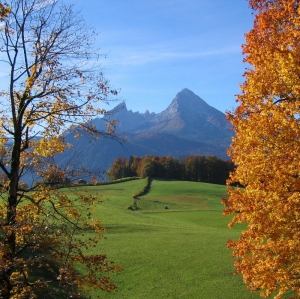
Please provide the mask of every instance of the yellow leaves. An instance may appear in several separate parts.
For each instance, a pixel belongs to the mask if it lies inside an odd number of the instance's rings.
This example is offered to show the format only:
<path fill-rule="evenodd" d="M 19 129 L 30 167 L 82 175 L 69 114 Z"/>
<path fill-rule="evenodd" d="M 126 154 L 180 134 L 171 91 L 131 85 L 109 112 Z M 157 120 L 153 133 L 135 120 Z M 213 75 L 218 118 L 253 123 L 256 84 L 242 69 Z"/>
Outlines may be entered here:
<path fill-rule="evenodd" d="M 35 78 L 33 77 L 28 77 L 26 80 L 26 90 L 29 90 L 27 91 L 31 90 L 33 85 L 35 81 Z"/>
<path fill-rule="evenodd" d="M 103 231 L 103 227 L 102 229 L 101 224 L 99 220 L 95 220 L 89 225 L 94 228 L 95 232 L 98 233 L 102 231 Z"/>
<path fill-rule="evenodd" d="M 300 33 L 298 29 L 300 23 L 299 10 L 293 1 L 283 0 L 272 1 L 272 5 L 267 4 L 267 1 L 250 0 L 250 4 L 258 10 L 254 27 L 246 36 L 247 43 L 243 48 L 246 55 L 246 61 L 252 64 L 253 68 L 245 73 L 246 80 L 242 86 L 242 93 L 237 97 L 240 104 L 235 111 L 228 116 L 234 127 L 236 134 L 231 146 L 230 152 L 237 167 L 228 182 L 229 199 L 224 201 L 225 207 L 224 215 L 234 214 L 230 227 L 237 223 L 246 222 L 247 228 L 237 241 L 229 241 L 227 246 L 233 249 L 233 256 L 238 259 L 235 264 L 236 271 L 242 274 L 249 290 L 260 290 L 263 297 L 274 293 L 275 298 L 280 299 L 288 291 L 293 291 L 300 295 L 298 280 L 300 269 L 300 240 L 299 236 L 300 218 L 300 180 L 299 165 L 300 143 L 300 124 L 299 117 L 300 95 L 299 79 L 300 65 Z M 233 187 L 229 185 L 238 185 L 241 187 Z"/>
<path fill-rule="evenodd" d="M 27 298 L 36 299 L 38 298 L 36 294 L 34 294 L 30 286 L 25 286 L 21 285 L 18 287 L 14 287 L 11 292 L 13 294 L 9 297 L 12 299 L 22 299 Z"/>
<path fill-rule="evenodd" d="M 80 215 L 80 212 L 76 209 L 69 209 L 67 210 L 67 214 L 70 218 L 71 217 L 75 219 L 79 219 Z"/>
<path fill-rule="evenodd" d="M 1 2 L 0 4 L 0 20 L 2 21 L 8 16 L 11 11 L 11 8 L 9 6 L 5 5 L 4 6 Z"/>
<path fill-rule="evenodd" d="M 7 70 L 8 90 L 1 92 L 0 131 L 0 150 L 2 174 L 0 174 L 0 189 L 3 197 L 0 204 L 1 231 L 0 246 L 0 274 L 7 279 L 7 288 L 3 287 L 4 282 L 0 281 L 1 295 L 7 298 L 37 298 L 34 292 L 47 286 L 60 274 L 56 271 L 61 266 L 64 271 L 61 275 L 61 285 L 67 288 L 65 296 L 76 297 L 75 290 L 85 284 L 91 287 L 112 288 L 108 278 L 103 278 L 102 284 L 98 283 L 102 274 L 98 272 L 112 269 L 104 258 L 96 257 L 90 260 L 85 251 L 85 243 L 80 235 L 86 228 L 96 236 L 89 241 L 94 247 L 103 231 L 99 220 L 89 225 L 92 214 L 87 213 L 98 204 L 97 198 L 75 192 L 70 196 L 59 190 L 64 186 L 72 187 L 71 180 L 83 173 L 83 169 L 72 170 L 70 165 L 73 159 L 67 156 L 66 169 L 62 169 L 55 164 L 54 156 L 59 153 L 63 153 L 70 144 L 65 144 L 62 133 L 72 125 L 83 135 L 86 131 L 95 135 L 99 133 L 89 120 L 106 112 L 98 107 L 111 96 L 115 96 L 116 92 L 112 90 L 98 68 L 89 67 L 86 58 L 91 59 L 98 55 L 92 49 L 88 48 L 90 44 L 89 33 L 78 28 L 86 29 L 75 11 L 55 4 L 59 1 L 52 1 L 51 9 L 33 9 L 35 1 L 12 1 L 12 12 L 9 16 L 11 9 L 0 2 L 0 18 L 5 29 L 7 57 L 2 59 L 12 62 Z M 24 174 L 37 180 L 36 185 L 30 186 L 21 183 Z M 50 277 L 35 278 L 32 274 L 37 267 L 41 268 L 40 273 L 47 273 Z M 88 273 L 87 278 L 75 270 L 79 262 L 82 266 L 84 273 Z M 115 126 L 112 121 L 107 131 L 114 133 Z M 17 11 L 22 6 L 23 15 Z M 18 22 L 23 26 L 12 26 Z M 68 60 L 72 52 L 72 63 Z M 18 259 L 21 254 L 25 261 Z M 9 51 L 18 47 L 19 51 Z M 51 284 L 51 290 L 55 289 L 55 285 Z M 4 20 L 8 15 L 9 21 Z M 97 184 L 96 178 L 92 183 Z"/>
<path fill-rule="evenodd" d="M 61 153 L 65 151 L 65 145 L 63 139 L 59 137 L 53 137 L 48 139 L 44 138 L 40 139 L 37 145 L 34 149 L 34 153 L 45 157 L 49 156 L 53 156 L 58 153 Z"/>
<path fill-rule="evenodd" d="M 16 281 L 20 279 L 21 277 L 22 279 L 22 273 L 21 273 L 17 271 L 13 272 L 11 275 L 11 279 L 14 281 Z"/>

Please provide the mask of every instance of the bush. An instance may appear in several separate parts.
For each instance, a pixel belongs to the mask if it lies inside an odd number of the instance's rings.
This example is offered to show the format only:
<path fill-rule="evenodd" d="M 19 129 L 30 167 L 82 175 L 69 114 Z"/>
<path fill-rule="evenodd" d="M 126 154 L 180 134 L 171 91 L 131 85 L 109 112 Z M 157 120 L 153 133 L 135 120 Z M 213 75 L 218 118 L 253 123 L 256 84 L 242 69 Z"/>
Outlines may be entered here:
<path fill-rule="evenodd" d="M 148 193 L 150 189 L 152 181 L 153 180 L 149 177 L 147 177 L 146 180 L 146 184 L 142 190 L 137 193 L 131 196 L 135 199 Z"/>

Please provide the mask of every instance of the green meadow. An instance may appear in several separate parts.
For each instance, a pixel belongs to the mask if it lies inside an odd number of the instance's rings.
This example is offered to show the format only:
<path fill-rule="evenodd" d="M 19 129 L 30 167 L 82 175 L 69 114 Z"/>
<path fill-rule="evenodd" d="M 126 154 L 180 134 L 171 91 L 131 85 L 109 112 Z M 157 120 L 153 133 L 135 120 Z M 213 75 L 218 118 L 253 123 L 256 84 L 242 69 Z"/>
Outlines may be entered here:
<path fill-rule="evenodd" d="M 236 239 L 243 227 L 227 228 L 229 217 L 223 218 L 221 199 L 227 196 L 225 186 L 194 182 L 163 180 L 153 180 L 149 193 L 138 200 L 139 211 L 132 211 L 125 208 L 133 203 L 132 195 L 143 189 L 145 179 L 140 179 L 116 184 L 88 187 L 88 191 L 97 195 L 103 202 L 99 204 L 93 216 L 101 221 L 104 227 L 108 229 L 98 247 L 94 249 L 97 254 L 105 253 L 109 259 L 118 265 L 123 266 L 124 271 L 110 275 L 118 288 L 112 293 L 90 290 L 91 298 L 118 298 L 139 299 L 145 298 L 196 299 L 221 299 L 260 298 L 258 293 L 251 293 L 247 291 L 240 275 L 234 276 L 233 259 L 230 251 L 226 247 L 227 240 L 231 238 Z"/>

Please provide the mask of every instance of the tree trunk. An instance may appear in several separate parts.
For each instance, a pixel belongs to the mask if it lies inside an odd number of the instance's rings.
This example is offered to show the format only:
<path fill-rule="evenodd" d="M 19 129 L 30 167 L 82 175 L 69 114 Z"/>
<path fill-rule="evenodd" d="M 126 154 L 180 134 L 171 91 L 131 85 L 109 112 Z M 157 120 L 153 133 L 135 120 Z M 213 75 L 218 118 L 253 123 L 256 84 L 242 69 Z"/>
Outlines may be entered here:
<path fill-rule="evenodd" d="M 21 142 L 21 135 L 18 131 L 15 136 L 14 144 L 12 150 L 11 170 L 10 175 L 10 180 L 9 189 L 7 210 L 6 229 L 6 235 L 4 241 L 4 254 L 3 258 L 6 262 L 9 265 L 1 276 L 3 276 L 3 280 L 6 285 L 3 289 L 2 287 L 1 299 L 9 299 L 12 288 L 13 287 L 10 281 L 11 274 L 13 273 L 15 265 L 14 265 L 16 254 L 16 235 L 15 231 L 16 229 L 17 195 L 19 175 L 20 156 Z"/>

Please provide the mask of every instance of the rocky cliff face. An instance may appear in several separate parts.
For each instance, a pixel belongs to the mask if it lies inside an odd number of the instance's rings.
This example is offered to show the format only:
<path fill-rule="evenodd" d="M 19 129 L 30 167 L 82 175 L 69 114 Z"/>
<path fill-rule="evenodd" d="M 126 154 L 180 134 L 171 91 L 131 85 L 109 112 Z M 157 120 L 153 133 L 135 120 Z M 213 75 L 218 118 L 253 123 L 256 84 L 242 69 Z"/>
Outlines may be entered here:
<path fill-rule="evenodd" d="M 228 146 L 231 140 L 232 132 L 230 129 L 230 125 L 225 118 L 225 114 L 209 105 L 202 99 L 187 88 L 185 88 L 177 94 L 167 109 L 158 114 L 147 112 L 143 113 L 128 111 L 124 102 L 120 104 L 112 111 L 111 118 L 118 120 L 118 128 L 120 132 L 133 133 L 164 133 L 173 135 L 187 139 L 220 145 Z"/>
<path fill-rule="evenodd" d="M 145 113 L 133 112 L 127 108 L 125 103 L 121 103 L 108 113 L 104 119 L 94 119 L 93 123 L 100 131 L 105 128 L 106 119 L 113 119 L 117 121 L 118 125 L 117 130 L 127 141 L 122 144 L 107 138 L 100 138 L 91 142 L 87 135 L 76 140 L 70 132 L 65 135 L 66 141 L 73 144 L 72 148 L 59 156 L 60 163 L 67 164 L 72 156 L 76 157 L 76 161 L 75 165 L 83 167 L 92 171 L 97 169 L 106 170 L 110 167 L 116 157 L 125 157 L 129 158 L 131 155 L 142 156 L 148 155 L 165 156 L 169 155 L 180 158 L 186 156 L 198 154 L 201 155 L 213 155 L 227 160 L 226 149 L 229 146 L 232 134 L 229 123 L 225 120 L 225 114 L 212 107 L 191 91 L 187 89 L 183 89 L 175 97 L 167 109 L 157 114 L 146 111 Z"/>
<path fill-rule="evenodd" d="M 65 132 L 65 141 L 74 145 L 62 154 L 58 155 L 56 160 L 61 167 L 69 171 L 83 168 L 93 172 L 99 171 L 100 173 L 108 169 L 117 157 L 124 157 L 128 158 L 132 155 L 141 156 L 149 155 L 164 156 L 170 155 L 179 158 L 192 155 L 211 155 L 219 157 L 223 159 L 228 159 L 226 151 L 231 141 L 232 133 L 230 129 L 230 125 L 225 118 L 225 114 L 210 106 L 205 101 L 188 89 L 185 88 L 178 93 L 167 108 L 162 112 L 157 114 L 146 111 L 145 113 L 133 112 L 127 108 L 125 103 L 121 103 L 113 109 L 103 118 L 97 118 L 92 121 L 95 126 L 101 131 L 105 130 L 105 125 L 108 120 L 113 119 L 117 121 L 117 132 L 127 140 L 123 143 L 117 142 L 109 138 L 100 138 L 92 141 L 88 135 L 84 132 L 82 137 L 78 139 L 74 138 L 74 133 L 72 128 Z M 32 174 L 28 174 L 23 180 L 31 185 L 33 179 Z M 98 176 L 98 179 L 104 179 Z"/>
<path fill-rule="evenodd" d="M 171 119 L 179 114 L 183 117 L 190 117 L 191 115 L 196 116 L 196 115 L 200 116 L 200 115 L 204 116 L 217 115 L 223 117 L 223 113 L 214 108 L 210 106 L 202 99 L 191 91 L 186 88 L 178 93 L 166 110 L 161 113 L 161 119 Z"/>

